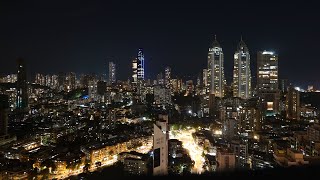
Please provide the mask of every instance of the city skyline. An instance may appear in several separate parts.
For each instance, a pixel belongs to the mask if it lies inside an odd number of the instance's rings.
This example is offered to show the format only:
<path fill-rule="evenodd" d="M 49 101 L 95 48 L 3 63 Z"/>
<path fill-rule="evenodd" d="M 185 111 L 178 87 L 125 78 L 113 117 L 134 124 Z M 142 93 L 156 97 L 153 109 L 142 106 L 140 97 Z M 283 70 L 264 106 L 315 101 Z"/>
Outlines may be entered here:
<path fill-rule="evenodd" d="M 312 6 L 292 3 L 288 6 L 284 3 L 275 3 L 271 2 L 267 4 L 243 2 L 243 6 L 247 12 L 243 13 L 243 19 L 247 19 L 247 23 L 233 18 L 235 14 L 234 10 L 242 3 L 232 3 L 214 2 L 207 6 L 203 4 L 174 3 L 152 4 L 145 2 L 128 3 L 121 7 L 117 2 L 103 3 L 92 2 L 87 4 L 81 3 L 76 5 L 77 9 L 72 8 L 73 4 L 65 3 L 65 8 L 61 8 L 59 3 L 50 5 L 51 9 L 44 3 L 35 3 L 35 7 L 30 3 L 18 3 L 13 1 L 4 3 L 2 7 L 6 7 L 1 13 L 1 19 L 4 23 L 4 27 L 1 31 L 0 38 L 4 41 L 0 47 L 0 58 L 6 62 L 0 69 L 1 73 L 12 73 L 15 67 L 14 61 L 18 57 L 23 57 L 28 65 L 29 72 L 49 73 L 64 72 L 89 73 L 105 73 L 103 66 L 106 66 L 108 57 L 115 57 L 119 72 L 119 79 L 128 79 L 129 75 L 131 58 L 135 56 L 135 51 L 140 47 L 144 47 L 146 62 L 146 69 L 152 69 L 146 73 L 146 78 L 155 77 L 158 71 L 166 66 L 172 67 L 172 73 L 180 76 L 184 74 L 197 75 L 206 65 L 206 52 L 215 33 L 218 37 L 225 54 L 225 74 L 228 84 L 232 81 L 233 53 L 236 49 L 238 39 L 242 35 L 244 40 L 250 48 L 251 59 L 253 66 L 256 62 L 256 52 L 266 50 L 272 50 L 279 54 L 281 71 L 278 77 L 289 79 L 299 86 L 306 86 L 304 79 L 309 80 L 308 84 L 319 84 L 316 75 L 317 60 L 316 43 L 319 38 L 317 31 L 320 26 L 316 23 L 317 12 L 313 11 Z M 145 11 L 132 13 L 135 7 L 140 7 Z M 221 8 L 210 11 L 210 5 L 216 5 Z M 302 51 L 300 44 L 308 44 L 308 48 Z M 303 59 L 305 69 L 299 69 L 301 59 Z M 220 20 L 209 19 L 216 14 Z M 262 12 L 268 12 L 270 8 L 274 12 L 265 14 Z M 103 11 L 105 6 L 109 11 Z M 148 17 L 141 16 L 146 13 Z M 12 31 L 9 29 L 21 29 Z M 118 12 L 122 12 L 121 16 Z M 256 74 L 253 70 L 252 74 Z"/>
<path fill-rule="evenodd" d="M 278 176 L 298 173 L 301 177 L 316 176 L 320 158 L 320 89 L 318 51 L 320 36 L 319 10 L 310 2 L 287 3 L 280 1 L 257 2 L 245 1 L 229 2 L 212 0 L 208 2 L 168 1 L 109 1 L 95 0 L 83 2 L 79 1 L 43 1 L 35 0 L 25 1 L 12 0 L 0 2 L 0 79 L 0 179 L 93 179 L 136 176 L 143 178 L 148 176 L 197 177 L 238 177 Z"/>

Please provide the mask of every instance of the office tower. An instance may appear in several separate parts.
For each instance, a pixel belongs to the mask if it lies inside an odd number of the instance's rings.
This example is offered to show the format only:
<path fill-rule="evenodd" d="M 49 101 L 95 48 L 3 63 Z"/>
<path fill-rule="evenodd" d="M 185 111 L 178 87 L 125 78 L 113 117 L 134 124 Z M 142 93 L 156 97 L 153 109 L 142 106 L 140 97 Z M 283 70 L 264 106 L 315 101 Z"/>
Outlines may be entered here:
<path fill-rule="evenodd" d="M 9 102 L 9 97 L 7 95 L 1 94 L 0 95 L 0 136 L 5 135 L 7 135 L 8 118 Z"/>
<path fill-rule="evenodd" d="M 143 49 L 141 48 L 139 48 L 137 58 L 137 79 L 140 80 L 144 80 L 145 76 L 145 71 L 144 60 L 144 56 Z"/>
<path fill-rule="evenodd" d="M 242 37 L 238 45 L 237 50 L 234 55 L 234 59 L 233 80 L 233 96 L 235 97 L 239 97 L 243 99 L 248 99 L 250 98 L 252 93 L 251 90 L 251 79 L 250 60 L 250 56 L 249 51 L 246 45 L 242 39 Z"/>
<path fill-rule="evenodd" d="M 165 70 L 165 87 L 169 89 L 173 88 L 172 87 L 171 82 L 171 68 L 170 67 L 166 67 Z"/>
<path fill-rule="evenodd" d="M 298 90 L 294 89 L 294 87 L 293 86 L 289 86 L 288 91 L 286 97 L 286 116 L 288 119 L 295 120 L 300 120 L 300 94 Z"/>
<path fill-rule="evenodd" d="M 27 108 L 28 106 L 28 95 L 27 91 L 28 87 L 27 81 L 25 64 L 23 59 L 19 58 L 17 61 L 18 65 L 18 75 L 16 85 L 17 89 L 16 104 L 16 108 L 21 110 Z"/>
<path fill-rule="evenodd" d="M 143 49 L 141 48 L 139 48 L 138 52 L 137 57 L 133 59 L 132 64 L 132 70 L 133 72 L 132 79 L 133 77 L 132 82 L 133 90 L 138 92 L 139 95 L 139 93 L 142 85 L 142 81 L 144 80 L 145 71 L 144 66 L 144 58 Z"/>
<path fill-rule="evenodd" d="M 167 175 L 168 173 L 168 146 L 169 134 L 168 119 L 168 115 L 163 115 L 159 114 L 159 120 L 154 124 L 154 128 L 153 147 L 153 175 Z"/>
<path fill-rule="evenodd" d="M 224 95 L 224 87 L 226 83 L 224 76 L 224 57 L 222 49 L 215 36 L 215 39 L 212 45 L 209 49 L 208 54 L 208 68 L 207 72 L 208 76 L 207 83 L 207 92 L 211 94 L 215 94 L 215 97 L 223 97 Z"/>
<path fill-rule="evenodd" d="M 109 62 L 109 71 L 108 73 L 109 77 L 108 82 L 110 85 L 116 83 L 116 64 L 112 62 Z"/>
<path fill-rule="evenodd" d="M 257 53 L 257 93 L 260 99 L 260 104 L 262 108 L 262 111 L 265 112 L 271 113 L 270 116 L 279 112 L 279 108 L 280 92 L 278 88 L 279 87 L 278 78 L 278 57 L 274 52 L 268 51 L 261 51 Z"/>

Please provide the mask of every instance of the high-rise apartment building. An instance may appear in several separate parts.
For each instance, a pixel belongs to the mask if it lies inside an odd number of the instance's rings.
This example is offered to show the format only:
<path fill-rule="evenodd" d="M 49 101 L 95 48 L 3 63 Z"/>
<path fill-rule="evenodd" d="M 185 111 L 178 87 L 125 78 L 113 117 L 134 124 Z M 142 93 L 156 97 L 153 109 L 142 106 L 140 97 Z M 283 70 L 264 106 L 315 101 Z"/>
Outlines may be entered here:
<path fill-rule="evenodd" d="M 109 62 L 108 77 L 108 82 L 109 84 L 113 84 L 116 83 L 116 64 L 113 62 Z"/>
<path fill-rule="evenodd" d="M 155 85 L 153 89 L 154 99 L 155 104 L 160 105 L 172 104 L 171 103 L 171 93 L 170 89 L 167 88 L 159 85 Z"/>
<path fill-rule="evenodd" d="M 233 80 L 233 96 L 235 97 L 239 97 L 243 99 L 248 99 L 250 98 L 252 94 L 251 87 L 251 79 L 250 60 L 250 56 L 248 48 L 244 41 L 241 38 L 236 51 L 234 55 L 234 59 Z"/>
<path fill-rule="evenodd" d="M 153 175 L 167 175 L 168 173 L 168 146 L 169 134 L 168 119 L 168 115 L 159 115 L 159 119 L 154 125 L 154 129 L 153 150 Z"/>
<path fill-rule="evenodd" d="M 171 89 L 172 88 L 171 79 L 171 68 L 170 67 L 166 67 L 165 70 L 165 86 L 167 89 Z"/>

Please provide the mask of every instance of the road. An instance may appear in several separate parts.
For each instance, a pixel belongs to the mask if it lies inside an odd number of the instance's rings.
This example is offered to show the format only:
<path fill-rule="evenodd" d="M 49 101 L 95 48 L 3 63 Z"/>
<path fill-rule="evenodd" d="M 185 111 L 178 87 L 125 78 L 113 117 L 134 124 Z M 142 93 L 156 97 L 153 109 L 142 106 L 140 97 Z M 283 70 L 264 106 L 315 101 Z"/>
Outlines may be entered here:
<path fill-rule="evenodd" d="M 203 148 L 196 144 L 192 136 L 192 132 L 193 134 L 196 130 L 192 128 L 191 128 L 187 130 L 175 130 L 173 133 L 171 130 L 170 135 L 170 139 L 177 139 L 182 142 L 183 147 L 189 151 L 190 158 L 195 162 L 194 166 L 192 170 L 192 173 L 200 174 L 204 171 L 203 166 L 203 165 L 205 161 L 203 157 L 202 156 L 203 152 Z"/>

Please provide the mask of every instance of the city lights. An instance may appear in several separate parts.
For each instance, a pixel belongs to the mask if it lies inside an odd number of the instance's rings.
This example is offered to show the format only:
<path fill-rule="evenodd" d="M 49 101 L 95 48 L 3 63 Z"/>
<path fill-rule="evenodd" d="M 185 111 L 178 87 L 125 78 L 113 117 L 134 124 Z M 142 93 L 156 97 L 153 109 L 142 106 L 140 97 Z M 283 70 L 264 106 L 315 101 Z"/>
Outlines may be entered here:
<path fill-rule="evenodd" d="M 309 2 L 291 6 L 297 8 L 291 12 L 281 0 L 271 7 L 247 1 L 229 3 L 212 1 L 200 4 L 173 1 L 169 4 L 150 6 L 150 3 L 96 2 L 64 2 L 68 8 L 53 3 L 19 3 L 10 1 L 3 6 L 0 36 L 0 179 L 114 179 L 135 176 L 173 177 L 190 175 L 194 177 L 213 176 L 244 177 L 248 175 L 255 177 L 274 174 L 310 174 L 317 177 L 310 169 L 320 161 L 320 93 L 317 69 L 320 63 L 317 59 L 319 16 L 311 10 L 318 12 L 318 6 L 314 5 L 311 9 L 300 6 L 310 6 Z M 269 23 L 259 24 L 265 18 Z M 208 33 L 216 31 L 217 35 Z"/>

